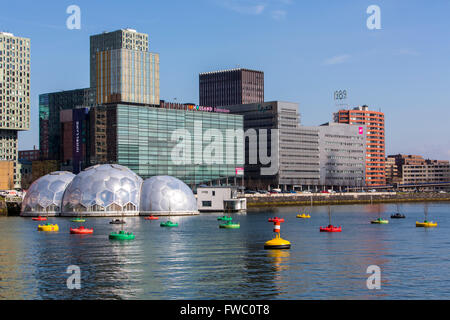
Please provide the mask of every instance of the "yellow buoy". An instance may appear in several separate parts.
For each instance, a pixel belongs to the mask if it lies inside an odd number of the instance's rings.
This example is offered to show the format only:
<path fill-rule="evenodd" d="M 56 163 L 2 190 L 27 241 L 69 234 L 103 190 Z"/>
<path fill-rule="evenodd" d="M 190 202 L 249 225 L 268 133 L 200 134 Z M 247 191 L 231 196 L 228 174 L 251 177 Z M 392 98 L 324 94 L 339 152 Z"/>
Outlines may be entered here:
<path fill-rule="evenodd" d="M 281 238 L 280 233 L 280 224 L 284 222 L 284 219 L 276 217 L 274 218 L 269 219 L 269 223 L 270 222 L 274 223 L 274 228 L 273 230 L 275 234 L 275 238 L 266 242 L 264 246 L 265 249 L 290 249 L 291 244 L 290 243 L 290 242 L 286 240 Z"/>
<path fill-rule="evenodd" d="M 287 240 L 281 238 L 279 234 L 276 234 L 276 237 L 273 239 L 266 242 L 264 246 L 265 249 L 290 249 L 291 243 Z"/>
<path fill-rule="evenodd" d="M 49 232 L 54 231 L 59 231 L 59 226 L 56 224 L 47 224 L 45 225 L 38 225 L 38 231 L 45 231 Z"/>
<path fill-rule="evenodd" d="M 416 227 L 437 227 L 437 223 L 435 222 L 430 222 L 426 221 L 422 222 L 417 222 L 416 220 Z"/>

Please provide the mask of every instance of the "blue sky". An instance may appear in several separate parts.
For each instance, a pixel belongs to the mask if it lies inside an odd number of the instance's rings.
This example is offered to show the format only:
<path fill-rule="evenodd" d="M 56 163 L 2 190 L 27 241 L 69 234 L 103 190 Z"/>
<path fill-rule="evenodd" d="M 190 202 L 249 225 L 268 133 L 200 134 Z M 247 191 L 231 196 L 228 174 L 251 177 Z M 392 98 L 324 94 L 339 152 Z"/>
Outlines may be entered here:
<path fill-rule="evenodd" d="M 450 20 L 450 1 L 378 0 L 315 0 L 258 0 L 126 1 L 30 1 L 22 0 L 1 5 L 0 30 L 31 38 L 31 98 L 32 117 L 31 130 L 20 134 L 19 149 L 27 149 L 38 144 L 38 94 L 89 86 L 89 35 L 128 27 L 149 34 L 150 51 L 160 53 L 160 75 L 161 99 L 198 103 L 198 73 L 238 66 L 263 70 L 265 74 L 265 100 L 279 100 L 299 102 L 303 125 L 317 125 L 330 120 L 333 112 L 337 110 L 332 93 L 337 89 L 348 89 L 348 103 L 353 106 L 365 104 L 386 114 L 386 154 L 402 153 L 417 154 L 436 159 L 450 159 Z M 72 3 L 81 8 L 81 30 L 66 29 L 67 8 Z M 366 27 L 367 7 L 374 4 L 381 8 L 381 30 L 370 30 Z"/>

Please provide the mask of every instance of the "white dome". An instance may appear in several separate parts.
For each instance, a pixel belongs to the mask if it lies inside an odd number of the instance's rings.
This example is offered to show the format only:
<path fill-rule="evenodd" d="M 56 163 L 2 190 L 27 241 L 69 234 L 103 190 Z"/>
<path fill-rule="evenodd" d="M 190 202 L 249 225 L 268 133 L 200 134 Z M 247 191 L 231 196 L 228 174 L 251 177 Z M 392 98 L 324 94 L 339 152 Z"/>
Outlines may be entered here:
<path fill-rule="evenodd" d="M 197 203 L 194 195 L 192 191 L 185 183 L 178 179 L 170 176 L 155 176 L 147 179 L 143 182 L 141 191 L 140 212 L 141 215 L 156 214 L 168 214 L 172 215 L 191 214 L 198 214 Z"/>
<path fill-rule="evenodd" d="M 61 200 L 62 202 L 64 192 L 68 184 L 74 179 L 75 175 L 66 171 L 57 171 L 46 175 L 34 181 L 28 190 L 22 202 L 21 215 L 24 216 L 36 216 L 40 214 L 49 215 L 59 215 L 61 208 Z"/>
<path fill-rule="evenodd" d="M 64 194 L 62 212 L 62 216 L 71 216 L 80 214 L 85 215 L 103 216 L 126 215 L 137 215 L 139 212 L 139 199 L 141 186 L 143 180 L 128 168 L 117 164 L 105 164 L 90 167 L 79 173 L 68 186 Z"/>

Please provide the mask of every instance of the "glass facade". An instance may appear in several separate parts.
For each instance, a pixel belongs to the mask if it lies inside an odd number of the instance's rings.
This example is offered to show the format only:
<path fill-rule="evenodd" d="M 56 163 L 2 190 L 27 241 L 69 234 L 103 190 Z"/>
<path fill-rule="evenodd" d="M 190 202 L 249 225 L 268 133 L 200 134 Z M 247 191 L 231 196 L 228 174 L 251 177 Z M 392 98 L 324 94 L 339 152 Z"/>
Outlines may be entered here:
<path fill-rule="evenodd" d="M 242 167 L 244 162 L 243 149 L 243 117 L 239 115 L 233 115 L 224 113 L 206 112 L 126 105 L 120 104 L 116 106 L 117 118 L 117 163 L 126 166 L 143 178 L 159 175 L 167 175 L 177 177 L 189 185 L 205 183 L 235 176 L 237 167 Z M 177 163 L 171 154 L 180 142 L 172 138 L 174 130 L 186 129 L 188 139 L 183 140 L 186 147 L 184 156 L 186 161 L 182 164 Z M 205 138 L 205 133 L 215 128 L 222 136 L 221 150 L 214 151 L 223 154 L 222 161 L 215 161 L 214 153 L 208 152 L 212 139 Z M 233 161 L 225 159 L 234 146 Z M 229 139 L 231 130 L 237 133 L 238 138 Z M 232 140 L 234 145 L 226 142 Z"/>
<path fill-rule="evenodd" d="M 96 69 L 97 75 L 96 92 L 98 104 L 127 102 L 128 103 L 135 103 L 155 105 L 159 104 L 159 55 L 154 53 L 124 49 L 117 49 L 97 52 Z"/>

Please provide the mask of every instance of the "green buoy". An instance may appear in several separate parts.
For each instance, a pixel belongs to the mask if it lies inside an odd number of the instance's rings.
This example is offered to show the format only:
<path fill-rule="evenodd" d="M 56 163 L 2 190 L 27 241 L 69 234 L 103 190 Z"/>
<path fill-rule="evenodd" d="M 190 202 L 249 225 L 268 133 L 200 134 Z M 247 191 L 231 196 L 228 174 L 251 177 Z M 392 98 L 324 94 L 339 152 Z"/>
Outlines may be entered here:
<path fill-rule="evenodd" d="M 135 239 L 135 235 L 131 232 L 127 232 L 122 230 L 118 232 L 114 232 L 110 233 L 109 238 L 109 239 L 114 240 L 131 240 Z"/>
<path fill-rule="evenodd" d="M 238 223 L 233 223 L 232 221 L 228 221 L 228 222 L 219 225 L 219 228 L 234 229 L 238 229 L 240 228 L 240 224 Z"/>
<path fill-rule="evenodd" d="M 220 217 L 218 217 L 217 220 L 220 221 L 232 221 L 232 217 L 224 216 Z"/>
<path fill-rule="evenodd" d="M 173 222 L 169 220 L 160 224 L 161 227 L 178 227 L 178 223 Z"/>

